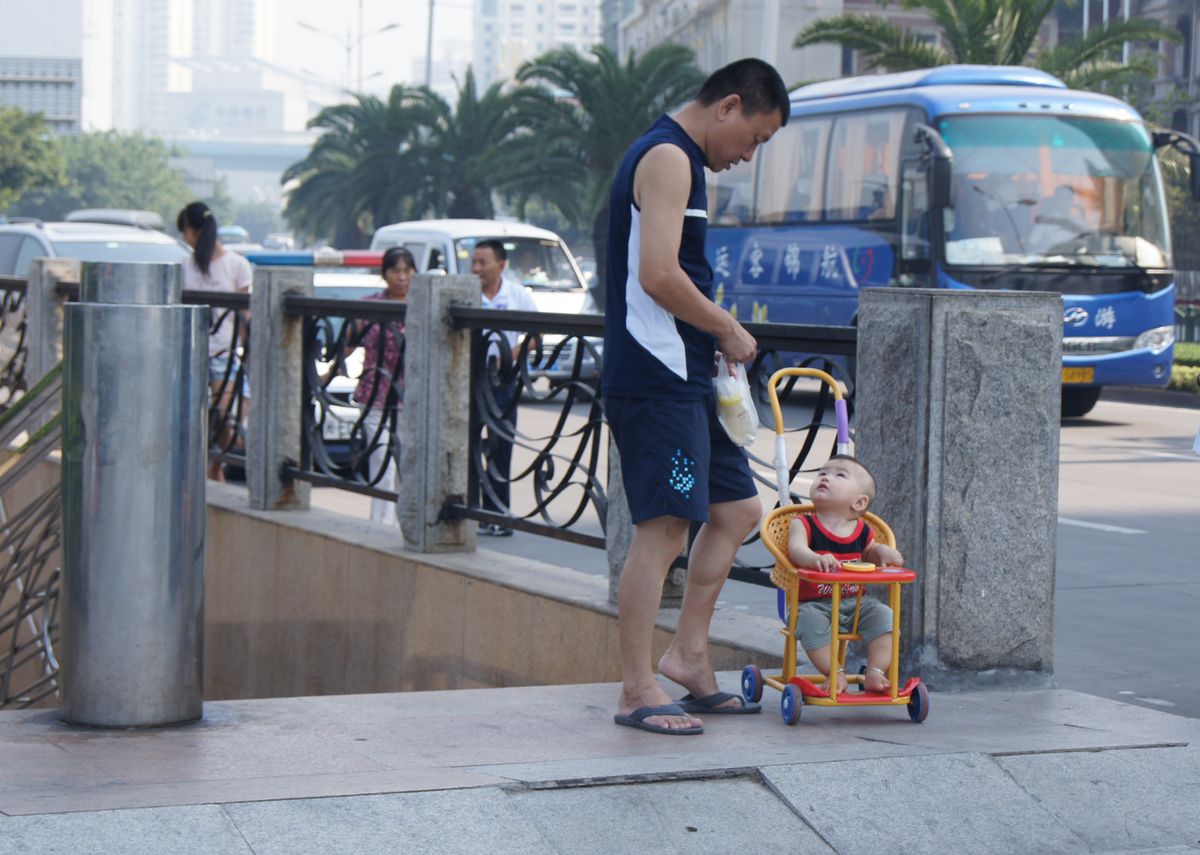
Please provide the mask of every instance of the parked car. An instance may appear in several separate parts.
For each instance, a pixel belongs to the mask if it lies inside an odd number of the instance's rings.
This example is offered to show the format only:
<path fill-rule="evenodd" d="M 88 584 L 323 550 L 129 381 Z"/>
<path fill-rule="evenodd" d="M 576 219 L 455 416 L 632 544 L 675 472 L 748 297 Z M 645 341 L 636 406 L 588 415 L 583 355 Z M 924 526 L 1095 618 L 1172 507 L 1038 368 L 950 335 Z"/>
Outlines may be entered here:
<path fill-rule="evenodd" d="M 89 222 L 44 222 L 32 219 L 14 218 L 0 224 L 0 275 L 25 277 L 35 257 L 72 258 L 87 262 L 145 262 L 178 263 L 191 252 L 179 241 L 157 230 L 136 226 Z"/>
<path fill-rule="evenodd" d="M 238 225 L 227 225 L 218 227 L 218 238 L 223 245 L 238 244 L 247 244 L 251 243 L 249 233 L 247 229 Z"/>
<path fill-rule="evenodd" d="M 80 209 L 69 212 L 63 219 L 68 222 L 86 222 L 125 225 L 162 230 L 164 225 L 161 215 L 152 211 L 133 209 L 97 208 L 93 209 Z"/>
<path fill-rule="evenodd" d="M 417 262 L 418 273 L 438 269 L 448 274 L 469 275 L 473 248 L 484 239 L 500 239 L 508 256 L 505 275 L 510 276 L 528 289 L 539 311 L 577 315 L 599 313 L 573 256 L 563 240 L 554 232 L 522 223 L 491 220 L 449 219 L 443 220 L 412 221 L 383 226 L 375 232 L 370 247 L 374 251 L 401 245 L 408 248 Z M 562 345 L 557 357 L 552 364 L 531 369 L 531 375 L 556 380 L 569 379 L 574 361 L 576 340 L 567 336 L 543 335 L 543 353 L 548 355 Z M 598 365 L 586 351 L 580 365 L 580 377 L 588 381 L 598 379 Z M 598 338 L 588 338 L 589 343 L 599 352 L 603 341 Z"/>

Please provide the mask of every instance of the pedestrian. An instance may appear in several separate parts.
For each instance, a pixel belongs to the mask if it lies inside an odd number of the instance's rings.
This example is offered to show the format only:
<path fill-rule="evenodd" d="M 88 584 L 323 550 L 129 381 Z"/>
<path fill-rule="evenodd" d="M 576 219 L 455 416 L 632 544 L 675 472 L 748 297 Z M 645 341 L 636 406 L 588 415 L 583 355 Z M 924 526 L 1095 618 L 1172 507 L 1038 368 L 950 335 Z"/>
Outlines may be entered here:
<path fill-rule="evenodd" d="M 517 419 L 517 402 L 521 373 L 515 362 L 521 358 L 521 335 L 515 331 L 507 330 L 496 333 L 504 343 L 510 363 L 494 341 L 487 350 L 487 382 L 491 395 L 490 418 L 499 425 L 489 425 L 483 446 L 486 478 L 481 486 L 483 509 L 511 515 L 510 471 Z M 473 249 L 471 271 L 480 278 L 483 308 L 522 311 L 537 311 L 536 305 L 524 287 L 504 275 L 507 259 L 507 252 L 502 241 L 495 239 L 485 239 L 477 243 Z M 499 523 L 485 523 L 478 528 L 481 534 L 501 537 L 513 535 L 512 529 Z"/>
<path fill-rule="evenodd" d="M 712 375 L 717 348 L 731 364 L 751 362 L 757 342 L 727 311 L 712 302 L 713 271 L 704 254 L 708 211 L 704 167 L 718 172 L 745 161 L 789 119 L 789 94 L 776 69 L 761 60 L 744 58 L 712 73 L 694 99 L 670 115 L 662 115 L 628 150 L 613 181 L 610 204 L 603 388 L 606 417 L 616 441 L 634 532 L 617 593 L 622 684 L 615 723 L 662 734 L 701 734 L 702 722 L 694 713 L 754 713 L 760 708 L 719 690 L 708 653 L 708 632 L 716 601 L 740 544 L 758 522 L 762 508 L 744 453 L 730 441 L 716 422 Z M 684 698 L 675 703 L 657 681 L 652 660 L 652 640 L 664 579 L 684 544 L 691 521 L 703 523 L 689 553 L 688 577 L 675 637 L 658 662 L 658 672 L 688 690 Z"/>
<path fill-rule="evenodd" d="M 244 257 L 223 247 L 218 237 L 218 223 L 211 209 L 202 201 L 194 201 L 182 209 L 177 216 L 177 226 L 183 240 L 194 252 L 182 262 L 183 289 L 225 292 L 248 292 L 252 282 L 252 267 Z M 239 440 L 240 428 L 239 414 L 233 410 L 239 378 L 242 390 L 242 409 L 240 416 L 244 419 L 248 402 L 248 385 L 244 367 L 237 355 L 237 346 L 246 338 L 245 325 L 234 310 L 213 310 L 215 322 L 209 336 L 210 423 L 214 426 L 218 448 L 222 451 L 232 450 Z M 225 481 L 223 465 L 218 459 L 209 464 L 208 478 L 218 481 Z M 240 341 L 234 343 L 235 332 Z"/>
<path fill-rule="evenodd" d="M 840 572 L 842 562 L 864 560 L 878 566 L 902 566 L 904 557 L 896 548 L 874 540 L 872 531 L 862 518 L 876 494 L 875 480 L 867 468 L 853 457 L 836 454 L 818 471 L 810 497 L 814 512 L 794 516 L 789 523 L 788 555 L 795 566 L 826 572 Z M 892 609 L 873 597 L 864 597 L 858 605 L 859 586 L 844 585 L 841 594 L 839 632 L 849 633 L 857 607 L 859 612 L 858 633 L 867 648 L 867 664 L 862 687 L 869 692 L 884 692 L 891 688 L 886 675 L 891 662 Z M 815 668 L 828 677 L 831 669 L 832 585 L 801 581 L 799 587 L 797 633 L 804 651 Z M 841 662 L 837 670 L 837 693 L 846 691 L 847 679 Z"/>
<path fill-rule="evenodd" d="M 404 324 L 397 322 L 360 322 L 355 335 L 364 351 L 362 373 L 351 398 L 363 408 L 363 436 L 369 450 L 368 482 L 379 489 L 394 492 L 398 491 L 399 417 L 404 395 Z M 385 288 L 363 299 L 406 301 L 416 265 L 412 253 L 404 247 L 391 247 L 383 254 L 380 272 Z M 372 497 L 371 518 L 373 522 L 395 526 L 399 524 L 395 500 Z"/>

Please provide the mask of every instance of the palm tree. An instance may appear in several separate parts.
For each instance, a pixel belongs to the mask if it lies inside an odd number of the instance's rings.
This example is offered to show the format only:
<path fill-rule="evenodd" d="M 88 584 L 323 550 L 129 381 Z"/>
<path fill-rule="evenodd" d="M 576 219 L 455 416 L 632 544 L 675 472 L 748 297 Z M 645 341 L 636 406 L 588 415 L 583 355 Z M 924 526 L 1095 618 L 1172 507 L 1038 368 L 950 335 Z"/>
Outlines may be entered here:
<path fill-rule="evenodd" d="M 357 95 L 352 101 L 326 108 L 309 124 L 324 131 L 306 158 L 284 172 L 283 183 L 296 182 L 289 194 L 285 214 L 294 227 L 305 234 L 334 237 L 338 246 L 359 246 L 381 224 L 431 215 L 464 218 L 492 218 L 494 193 L 538 193 L 570 210 L 571 199 L 561 190 L 562 182 L 552 180 L 554 171 L 568 171 L 572 165 L 545 151 L 530 129 L 532 119 L 521 87 L 508 92 L 500 82 L 479 94 L 472 71 L 468 68 L 454 107 L 429 89 L 394 86 L 385 102 L 373 96 Z"/>
<path fill-rule="evenodd" d="M 922 42 L 911 32 L 872 15 L 846 14 L 818 20 L 800 32 L 793 43 L 796 48 L 827 42 L 860 51 L 870 67 L 899 71 L 957 63 L 1000 65 L 1031 65 L 1055 75 L 1072 88 L 1095 88 L 1104 82 L 1125 83 L 1154 74 L 1154 61 L 1148 56 L 1134 56 L 1126 66 L 1113 57 L 1124 43 L 1161 40 L 1179 41 L 1178 33 L 1151 19 L 1112 20 L 1093 26 L 1085 37 L 1043 51 L 1037 43 L 1039 31 L 1058 0 L 900 0 L 904 9 L 924 9 L 941 30 L 943 47 Z"/>
<path fill-rule="evenodd" d="M 305 159 L 289 167 L 281 178 L 283 184 L 295 183 L 289 194 L 284 214 L 295 229 L 307 235 L 334 238 L 338 246 L 360 246 L 376 226 L 417 215 L 423 203 L 420 188 L 412 185 L 411 176 L 421 174 L 414 149 L 429 109 L 429 92 L 399 85 L 392 88 L 386 101 L 367 95 L 356 95 L 354 100 L 323 109 L 308 125 L 324 130 Z"/>
<path fill-rule="evenodd" d="M 429 94 L 422 135 L 414 150 L 426 182 L 422 202 L 437 215 L 458 218 L 491 218 L 494 213 L 493 194 L 511 192 L 527 187 L 547 186 L 555 166 L 545 155 L 530 128 L 532 118 L 526 107 L 525 94 L 520 87 L 506 91 L 504 82 L 496 82 L 479 94 L 472 69 L 468 68 L 464 80 L 458 87 L 458 97 L 454 108 L 436 95 Z"/>
<path fill-rule="evenodd" d="M 518 81 L 541 83 L 543 88 L 526 90 L 520 95 L 535 118 L 535 133 L 543 156 L 571 166 L 561 174 L 558 190 L 570 189 L 577 214 L 590 224 L 601 289 L 605 280 L 605 248 L 607 243 L 608 199 L 612 178 L 628 146 L 663 112 L 694 96 L 704 78 L 689 48 L 668 44 L 654 47 L 638 57 L 631 54 L 624 64 L 609 50 L 601 45 L 590 50 L 594 60 L 569 49 L 556 49 L 525 64 L 516 72 Z"/>

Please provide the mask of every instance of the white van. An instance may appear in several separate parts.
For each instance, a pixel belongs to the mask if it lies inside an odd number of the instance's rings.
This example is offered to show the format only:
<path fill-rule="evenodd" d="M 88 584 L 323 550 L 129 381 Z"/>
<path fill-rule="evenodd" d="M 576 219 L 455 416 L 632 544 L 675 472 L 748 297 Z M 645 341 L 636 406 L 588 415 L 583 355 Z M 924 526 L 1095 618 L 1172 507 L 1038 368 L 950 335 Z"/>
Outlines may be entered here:
<path fill-rule="evenodd" d="M 394 246 L 404 246 L 413 254 L 419 272 L 441 270 L 449 274 L 470 275 L 472 251 L 478 242 L 487 239 L 498 239 L 504 244 L 507 255 L 505 275 L 525 285 L 539 311 L 572 314 L 600 314 L 573 255 L 559 236 L 551 231 L 521 223 L 490 220 L 448 219 L 406 222 L 380 227 L 374 235 L 369 249 L 384 250 Z M 569 379 L 573 366 L 576 340 L 554 335 L 543 335 L 544 354 L 557 353 L 557 357 L 550 366 L 531 367 L 530 375 L 556 381 Z M 580 378 L 590 382 L 598 380 L 598 365 L 586 348 L 580 366 Z M 597 352 L 603 347 L 602 338 L 588 338 L 591 348 Z"/>
<path fill-rule="evenodd" d="M 551 231 L 521 223 L 489 220 L 447 219 L 405 222 L 381 227 L 373 235 L 370 250 L 385 250 L 394 246 L 404 246 L 414 255 L 419 273 L 440 268 L 448 274 L 470 275 L 471 257 L 475 244 L 486 239 L 497 239 L 503 242 L 508 256 L 505 274 L 524 284 L 530 290 L 539 311 L 578 314 L 598 313 L 584 284 L 584 279 L 572 254 L 559 236 Z"/>

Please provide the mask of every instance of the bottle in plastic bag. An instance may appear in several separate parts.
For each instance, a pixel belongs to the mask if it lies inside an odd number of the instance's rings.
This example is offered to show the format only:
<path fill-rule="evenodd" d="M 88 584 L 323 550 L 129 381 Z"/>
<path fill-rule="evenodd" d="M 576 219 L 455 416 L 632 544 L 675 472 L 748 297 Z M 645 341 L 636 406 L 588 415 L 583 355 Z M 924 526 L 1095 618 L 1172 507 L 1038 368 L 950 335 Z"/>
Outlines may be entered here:
<path fill-rule="evenodd" d="M 759 426 L 758 414 L 754 404 L 744 365 L 740 364 L 734 365 L 732 375 L 723 355 L 719 353 L 717 373 L 715 381 L 716 408 L 718 420 L 732 442 L 740 447 L 748 446 L 755 440 Z"/>

